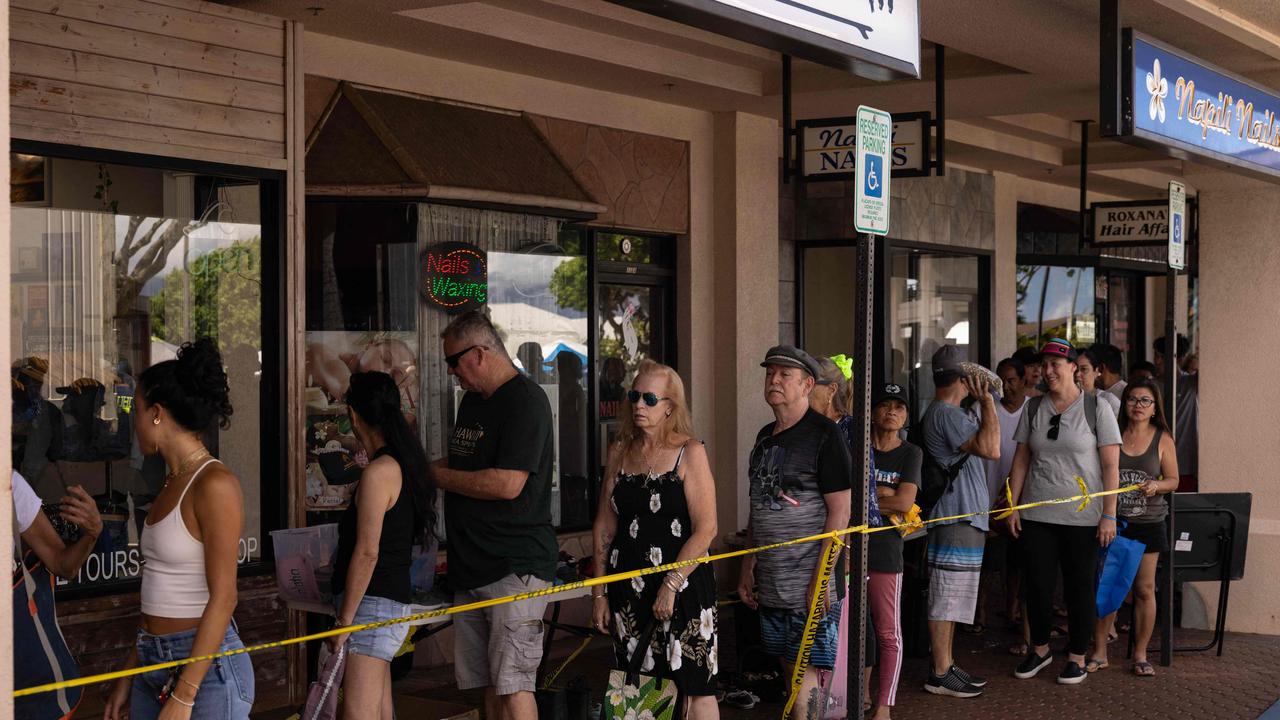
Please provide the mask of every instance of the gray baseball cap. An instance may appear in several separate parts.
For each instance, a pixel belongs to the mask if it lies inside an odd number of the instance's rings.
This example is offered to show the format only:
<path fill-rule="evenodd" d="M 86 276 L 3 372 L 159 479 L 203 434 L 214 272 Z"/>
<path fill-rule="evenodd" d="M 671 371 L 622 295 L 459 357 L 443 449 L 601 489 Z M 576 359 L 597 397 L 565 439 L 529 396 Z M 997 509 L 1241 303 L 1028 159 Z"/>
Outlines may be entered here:
<path fill-rule="evenodd" d="M 964 374 L 965 371 L 961 364 L 968 361 L 967 353 L 957 345 L 947 344 L 940 347 L 932 357 L 932 371 L 935 375 L 947 373 Z"/>
<path fill-rule="evenodd" d="M 790 345 L 779 345 L 771 348 L 766 354 L 765 358 L 761 363 L 761 367 L 772 365 L 795 367 L 804 370 L 816 379 L 821 373 L 820 367 L 815 359 L 805 351 Z"/>

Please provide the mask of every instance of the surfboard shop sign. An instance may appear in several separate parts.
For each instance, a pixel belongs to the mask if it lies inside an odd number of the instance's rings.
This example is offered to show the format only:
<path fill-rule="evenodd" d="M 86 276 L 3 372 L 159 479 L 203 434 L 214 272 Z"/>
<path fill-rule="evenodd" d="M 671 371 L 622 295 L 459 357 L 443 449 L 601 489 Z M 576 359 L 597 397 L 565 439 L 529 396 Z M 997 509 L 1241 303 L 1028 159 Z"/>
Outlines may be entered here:
<path fill-rule="evenodd" d="M 449 313 L 454 314 L 477 308 L 487 302 L 487 256 L 483 250 L 471 244 L 458 242 L 448 242 L 429 246 L 421 255 L 422 294 L 425 301 Z"/>

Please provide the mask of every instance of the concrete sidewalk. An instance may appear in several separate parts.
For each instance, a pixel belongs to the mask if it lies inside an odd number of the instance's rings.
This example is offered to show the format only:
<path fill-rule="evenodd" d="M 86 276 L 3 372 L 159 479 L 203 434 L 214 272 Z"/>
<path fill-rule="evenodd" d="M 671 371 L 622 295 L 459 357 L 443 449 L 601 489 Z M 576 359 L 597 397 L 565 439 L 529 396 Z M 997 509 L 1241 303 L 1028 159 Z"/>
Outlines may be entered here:
<path fill-rule="evenodd" d="M 1124 657 L 1125 636 L 1111 644 L 1110 667 L 1093 675 L 1082 686 L 1060 686 L 1054 681 L 1063 661 L 1059 659 L 1034 680 L 1016 680 L 1011 674 L 1018 660 L 1005 649 L 1017 639 L 1013 633 L 991 629 L 982 635 L 956 634 L 956 658 L 967 671 L 989 678 L 988 691 L 980 698 L 966 700 L 934 696 L 922 690 L 929 664 L 922 658 L 909 658 L 904 665 L 895 718 L 938 717 L 983 720 L 1092 720 L 1119 720 L 1180 718 L 1250 720 L 1257 718 L 1280 699 L 1280 637 L 1244 634 L 1228 634 L 1221 659 L 1210 652 L 1176 654 L 1171 669 L 1158 666 L 1158 652 L 1151 653 L 1157 674 L 1153 679 L 1133 676 Z M 416 671 L 396 685 L 396 692 L 480 706 L 479 695 L 454 689 L 451 667 Z M 586 677 L 597 703 L 613 660 L 608 640 L 600 636 L 565 672 L 563 678 Z M 781 717 L 781 705 L 764 703 L 749 711 L 720 706 L 723 720 L 774 719 Z M 1180 630 L 1176 634 L 1179 644 L 1205 644 L 1210 636 L 1208 632 Z M 722 670 L 732 662 L 732 638 L 721 634 Z M 725 607 L 720 626 L 732 632 L 731 608 Z M 556 641 L 561 656 L 579 641 Z"/>

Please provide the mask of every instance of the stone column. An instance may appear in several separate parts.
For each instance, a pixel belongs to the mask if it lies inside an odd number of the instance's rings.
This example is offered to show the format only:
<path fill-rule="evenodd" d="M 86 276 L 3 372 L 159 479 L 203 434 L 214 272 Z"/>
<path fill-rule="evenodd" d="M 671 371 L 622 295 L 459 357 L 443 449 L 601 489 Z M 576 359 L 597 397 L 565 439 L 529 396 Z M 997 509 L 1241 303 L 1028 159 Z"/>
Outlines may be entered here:
<path fill-rule="evenodd" d="M 1280 306 L 1274 292 L 1280 272 L 1280 247 L 1273 234 L 1280 225 L 1280 186 L 1224 173 L 1188 173 L 1188 183 L 1200 188 L 1200 274 L 1199 485 L 1201 492 L 1253 492 L 1246 577 L 1232 586 L 1227 630 L 1280 635 L 1280 616 L 1276 612 L 1276 598 L 1280 596 L 1280 495 L 1273 490 L 1280 486 L 1280 468 L 1276 461 L 1280 423 L 1280 384 L 1275 383 L 1275 359 L 1280 356 Z M 1217 599 L 1217 584 L 1200 586 L 1211 619 Z"/>
<path fill-rule="evenodd" d="M 716 114 L 714 122 L 715 176 L 713 254 L 705 261 L 714 263 L 714 303 L 705 311 L 715 313 L 715 346 L 703 349 L 715 357 L 713 428 L 700 428 L 716 446 L 713 469 L 717 478 L 719 528 L 724 535 L 746 526 L 748 515 L 747 459 L 758 429 L 773 417 L 763 399 L 763 370 L 758 366 L 768 348 L 776 343 L 779 329 L 778 168 L 780 129 L 775 119 L 728 111 Z"/>

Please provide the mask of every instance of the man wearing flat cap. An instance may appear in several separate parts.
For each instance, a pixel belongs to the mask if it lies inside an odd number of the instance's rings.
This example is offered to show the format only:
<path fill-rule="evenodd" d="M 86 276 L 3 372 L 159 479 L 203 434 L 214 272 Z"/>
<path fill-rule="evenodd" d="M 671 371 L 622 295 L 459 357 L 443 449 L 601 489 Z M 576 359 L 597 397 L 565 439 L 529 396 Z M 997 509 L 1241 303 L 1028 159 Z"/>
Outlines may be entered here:
<path fill-rule="evenodd" d="M 834 421 L 810 409 L 809 396 L 821 371 L 818 364 L 808 353 L 792 346 L 771 347 L 761 364 L 765 369 L 764 397 L 776 419 L 760 430 L 749 459 L 750 501 L 749 543 L 756 546 L 847 528 L 850 515 L 852 469 L 850 454 Z M 778 656 L 787 675 L 797 655 L 825 544 L 806 543 L 744 557 L 739 589 L 743 602 L 759 611 L 762 641 L 768 653 Z M 824 601 L 828 610 L 819 628 L 797 707 L 805 707 L 811 690 L 817 689 L 817 670 L 834 668 L 838 635 L 834 594 L 828 592 Z"/>

